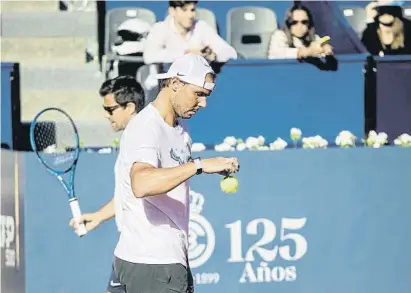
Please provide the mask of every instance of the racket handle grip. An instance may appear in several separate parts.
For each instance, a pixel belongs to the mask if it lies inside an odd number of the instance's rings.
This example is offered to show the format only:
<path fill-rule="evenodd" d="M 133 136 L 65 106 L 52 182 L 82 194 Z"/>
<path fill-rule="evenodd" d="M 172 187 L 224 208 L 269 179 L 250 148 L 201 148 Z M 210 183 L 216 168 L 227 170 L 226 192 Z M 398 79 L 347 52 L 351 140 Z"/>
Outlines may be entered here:
<path fill-rule="evenodd" d="M 84 223 L 79 223 L 78 219 L 80 218 L 81 214 L 81 212 L 78 200 L 76 199 L 70 201 L 70 206 L 72 214 L 74 219 L 77 223 L 78 227 L 78 229 L 77 233 L 79 237 L 81 237 L 87 233 L 86 227 L 85 227 Z"/>

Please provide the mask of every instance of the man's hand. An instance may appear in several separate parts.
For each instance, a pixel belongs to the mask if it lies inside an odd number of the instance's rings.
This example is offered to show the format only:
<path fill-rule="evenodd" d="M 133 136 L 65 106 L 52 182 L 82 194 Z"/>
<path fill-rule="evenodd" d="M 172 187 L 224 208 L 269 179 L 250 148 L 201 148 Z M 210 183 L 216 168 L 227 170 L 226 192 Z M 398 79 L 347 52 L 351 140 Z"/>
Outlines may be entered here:
<path fill-rule="evenodd" d="M 94 212 L 96 213 L 90 213 L 81 215 L 80 219 L 79 217 L 79 223 L 83 222 L 85 225 L 87 232 L 89 232 L 93 230 L 97 227 L 102 223 L 103 219 L 98 212 Z M 78 227 L 77 223 L 74 219 L 74 218 L 70 220 L 69 224 L 74 230 L 77 234 Z"/>
<path fill-rule="evenodd" d="M 204 58 L 210 62 L 216 60 L 216 55 L 209 46 L 206 46 L 202 48 L 192 48 L 185 51 L 185 54 L 195 54 L 203 56 Z"/>
<path fill-rule="evenodd" d="M 203 55 L 203 56 L 207 61 L 212 62 L 216 60 L 217 58 L 216 54 L 213 52 L 209 53 L 211 54 Z"/>
<path fill-rule="evenodd" d="M 240 167 L 239 163 L 237 158 L 231 157 L 233 158 L 216 157 L 216 158 L 201 159 L 203 170 L 203 172 L 209 174 L 218 173 L 224 175 L 234 173 L 239 171 Z"/>
<path fill-rule="evenodd" d="M 216 60 L 216 53 L 208 46 L 207 46 L 202 49 L 202 56 L 207 60 L 210 62 L 211 62 Z"/>

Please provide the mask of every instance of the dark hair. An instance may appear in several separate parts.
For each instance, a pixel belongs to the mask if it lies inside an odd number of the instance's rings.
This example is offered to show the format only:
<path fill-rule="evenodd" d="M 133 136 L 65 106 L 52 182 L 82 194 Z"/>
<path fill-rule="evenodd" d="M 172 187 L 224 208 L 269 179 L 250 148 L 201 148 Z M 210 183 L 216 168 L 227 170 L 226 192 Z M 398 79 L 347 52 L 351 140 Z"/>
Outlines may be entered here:
<path fill-rule="evenodd" d="M 165 79 L 161 79 L 160 82 L 160 89 L 166 88 L 167 87 L 170 85 L 171 81 L 174 78 L 167 78 Z M 184 84 L 184 85 L 188 83 L 185 82 L 180 80 L 180 82 Z"/>
<path fill-rule="evenodd" d="M 169 78 L 165 79 L 161 79 L 160 82 L 160 89 L 162 89 L 168 87 L 169 84 L 171 79 Z"/>
<path fill-rule="evenodd" d="M 118 104 L 124 107 L 129 103 L 134 103 L 136 108 L 137 113 L 143 109 L 145 104 L 145 96 L 144 91 L 141 85 L 134 77 L 130 76 L 120 76 L 113 79 L 109 79 L 104 82 L 100 87 L 99 94 L 103 97 L 110 94 L 113 94 L 115 99 Z"/>
<path fill-rule="evenodd" d="M 196 4 L 194 5 L 198 4 L 199 1 L 169 1 L 169 7 L 175 8 L 179 7 L 181 8 L 185 6 L 185 5 L 192 4 Z"/>
<path fill-rule="evenodd" d="M 311 13 L 309 9 L 306 7 L 300 4 L 295 4 L 286 12 L 285 17 L 285 25 L 283 29 L 287 37 L 288 44 L 290 47 L 294 47 L 293 41 L 293 37 L 290 30 L 291 24 L 293 20 L 293 12 L 297 10 L 302 10 L 306 12 L 309 21 L 308 28 L 309 29 L 307 35 L 302 39 L 304 46 L 308 47 L 311 43 L 315 41 L 315 31 L 313 18 Z"/>

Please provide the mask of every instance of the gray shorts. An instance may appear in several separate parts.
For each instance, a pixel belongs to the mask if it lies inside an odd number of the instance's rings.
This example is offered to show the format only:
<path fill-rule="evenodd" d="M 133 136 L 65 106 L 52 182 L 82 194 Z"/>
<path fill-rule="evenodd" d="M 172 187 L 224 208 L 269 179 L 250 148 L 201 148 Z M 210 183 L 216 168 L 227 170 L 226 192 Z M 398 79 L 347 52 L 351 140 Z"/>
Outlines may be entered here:
<path fill-rule="evenodd" d="M 112 266 L 112 273 L 111 271 L 109 282 L 108 282 L 106 291 L 112 293 L 126 293 L 126 290 L 124 285 L 122 285 L 116 276 L 114 270 L 114 263 Z"/>
<path fill-rule="evenodd" d="M 120 283 L 125 285 L 127 293 L 189 293 L 194 292 L 193 285 L 192 271 L 181 264 L 151 264 L 131 263 L 115 257 L 114 262 L 114 266 L 115 274 Z"/>

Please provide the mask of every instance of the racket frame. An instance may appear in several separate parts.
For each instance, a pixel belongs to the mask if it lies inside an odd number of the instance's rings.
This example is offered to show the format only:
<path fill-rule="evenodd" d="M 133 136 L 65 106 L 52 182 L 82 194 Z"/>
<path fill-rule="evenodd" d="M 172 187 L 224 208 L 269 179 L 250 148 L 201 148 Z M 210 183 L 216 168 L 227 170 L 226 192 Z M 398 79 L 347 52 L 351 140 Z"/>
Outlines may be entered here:
<path fill-rule="evenodd" d="M 79 205 L 78 200 L 75 195 L 74 186 L 74 176 L 79 156 L 80 150 L 80 142 L 77 128 L 74 122 L 70 116 L 66 112 L 61 109 L 53 107 L 49 107 L 44 109 L 36 114 L 30 126 L 30 140 L 31 146 L 33 150 L 36 154 L 38 159 L 46 168 L 49 173 L 57 177 L 60 182 L 65 190 L 68 196 L 70 206 L 73 217 L 78 225 L 78 230 L 77 234 L 81 237 L 87 233 L 84 223 L 79 223 L 78 219 L 81 215 L 81 211 Z M 38 119 L 44 112 L 53 110 L 58 111 L 67 117 L 71 123 L 74 129 L 75 134 L 76 146 L 74 152 L 74 161 L 70 167 L 64 171 L 60 170 L 55 170 L 49 167 L 42 159 L 36 146 L 34 134 L 35 127 L 38 123 Z M 67 173 L 70 171 L 68 185 L 62 176 Z"/>

